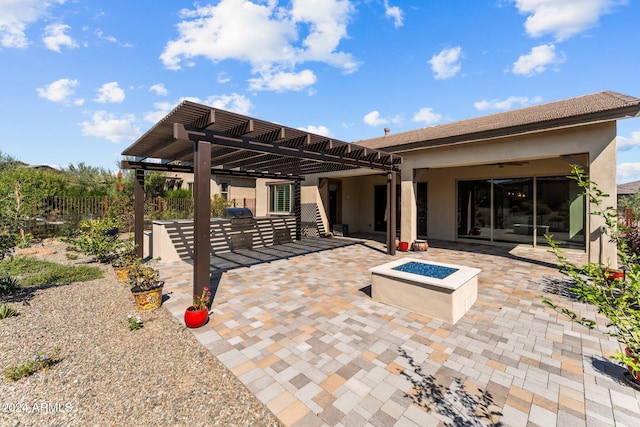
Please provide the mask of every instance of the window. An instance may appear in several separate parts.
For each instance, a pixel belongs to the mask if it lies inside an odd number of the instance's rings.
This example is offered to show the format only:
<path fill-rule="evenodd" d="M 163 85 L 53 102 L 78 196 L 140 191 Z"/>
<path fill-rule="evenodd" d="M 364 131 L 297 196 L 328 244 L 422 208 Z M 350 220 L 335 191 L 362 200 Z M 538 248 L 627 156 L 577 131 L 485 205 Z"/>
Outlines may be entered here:
<path fill-rule="evenodd" d="M 458 238 L 486 240 L 496 242 L 523 243 L 538 245 L 547 245 L 545 234 L 552 234 L 555 240 L 566 246 L 583 249 L 585 245 L 585 200 L 576 184 L 567 177 L 551 177 L 492 179 L 473 181 L 458 181 Z"/>
<path fill-rule="evenodd" d="M 221 182 L 220 185 L 220 193 L 224 200 L 230 200 L 228 199 L 229 193 L 229 183 L 227 182 Z"/>
<path fill-rule="evenodd" d="M 269 212 L 274 213 L 291 213 L 291 202 L 292 184 L 288 183 L 281 183 L 279 184 L 269 184 Z"/>

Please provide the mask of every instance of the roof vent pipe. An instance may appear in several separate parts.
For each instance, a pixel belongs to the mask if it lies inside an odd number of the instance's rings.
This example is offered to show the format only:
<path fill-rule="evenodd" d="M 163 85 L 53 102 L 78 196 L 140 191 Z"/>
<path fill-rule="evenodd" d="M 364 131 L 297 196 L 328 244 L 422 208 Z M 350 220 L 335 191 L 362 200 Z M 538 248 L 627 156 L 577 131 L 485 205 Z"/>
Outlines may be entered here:
<path fill-rule="evenodd" d="M 386 127 L 384 129 L 384 135 L 385 137 L 389 135 L 390 131 L 390 128 Z"/>

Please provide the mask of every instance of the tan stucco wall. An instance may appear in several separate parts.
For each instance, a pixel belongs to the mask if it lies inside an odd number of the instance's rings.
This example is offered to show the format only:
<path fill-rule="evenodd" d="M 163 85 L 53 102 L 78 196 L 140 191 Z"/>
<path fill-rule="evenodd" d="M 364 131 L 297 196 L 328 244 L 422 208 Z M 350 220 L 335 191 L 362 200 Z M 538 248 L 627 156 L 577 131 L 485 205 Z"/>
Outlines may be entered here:
<path fill-rule="evenodd" d="M 242 198 L 253 199 L 256 197 L 256 189 L 255 180 L 252 178 L 242 178 L 230 176 L 212 176 L 210 191 L 210 195 L 221 194 L 221 183 L 225 182 L 229 184 L 229 191 L 228 198 L 230 199 L 244 199 Z M 181 188 L 184 189 L 188 189 L 190 183 L 193 184 L 194 180 L 193 174 L 189 173 L 172 173 L 168 176 L 177 177 L 183 180 Z"/>
<path fill-rule="evenodd" d="M 411 242 L 417 238 L 416 222 L 415 181 L 428 182 L 428 225 L 429 239 L 457 240 L 457 205 L 456 192 L 458 180 L 564 175 L 570 174 L 570 163 L 581 162 L 589 169 L 590 177 L 604 192 L 613 196 L 608 199 L 608 204 L 615 206 L 616 128 L 615 121 L 554 131 L 444 147 L 438 147 L 400 153 L 405 158 L 397 181 L 401 184 L 401 240 Z M 348 224 L 351 232 L 372 232 L 374 217 L 374 185 L 386 185 L 386 178 L 382 175 L 370 176 L 342 177 L 342 205 L 343 223 Z M 587 249 L 590 261 L 615 263 L 615 246 L 608 242 L 608 237 L 603 239 L 603 251 L 600 255 L 600 239 L 599 226 L 603 223 L 599 217 L 587 216 Z M 310 177 L 303 185 L 317 185 L 317 177 Z M 505 164 L 501 166 L 490 164 L 522 161 L 521 165 Z"/>

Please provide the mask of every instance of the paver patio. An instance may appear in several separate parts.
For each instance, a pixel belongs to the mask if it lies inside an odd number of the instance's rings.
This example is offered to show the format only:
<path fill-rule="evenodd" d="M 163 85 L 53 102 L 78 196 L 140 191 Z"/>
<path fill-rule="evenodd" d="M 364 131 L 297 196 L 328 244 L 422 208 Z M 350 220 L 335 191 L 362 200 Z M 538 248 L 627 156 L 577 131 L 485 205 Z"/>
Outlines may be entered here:
<path fill-rule="evenodd" d="M 202 345 L 230 369 L 286 426 L 479 426 L 490 425 L 517 426 L 636 426 L 640 417 L 639 392 L 619 379 L 624 369 L 605 358 L 619 347 L 618 343 L 569 322 L 541 304 L 541 295 L 553 292 L 565 295 L 563 277 L 555 268 L 554 259 L 545 249 L 513 248 L 431 241 L 428 252 L 398 253 L 395 257 L 387 255 L 383 245 L 372 240 L 350 245 L 291 257 L 230 270 L 219 275 L 209 323 L 193 332 Z M 369 268 L 403 256 L 480 268 L 478 300 L 456 326 L 373 301 L 368 294 L 370 282 Z M 158 263 L 169 299 L 163 304 L 182 323 L 184 309 L 192 303 L 192 266 L 182 262 Z M 585 312 L 594 309 L 557 294 L 555 298 Z M 300 246 L 317 244 L 312 240 L 302 240 Z"/>

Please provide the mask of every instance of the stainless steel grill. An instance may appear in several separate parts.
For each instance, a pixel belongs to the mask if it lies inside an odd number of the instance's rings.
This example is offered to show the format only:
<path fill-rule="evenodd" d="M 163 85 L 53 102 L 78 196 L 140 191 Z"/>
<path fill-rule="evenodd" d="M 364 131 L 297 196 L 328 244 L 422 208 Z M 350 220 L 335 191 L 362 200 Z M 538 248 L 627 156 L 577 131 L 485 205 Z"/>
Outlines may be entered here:
<path fill-rule="evenodd" d="M 249 208 L 242 208 L 234 207 L 232 208 L 225 208 L 223 212 L 223 218 L 231 220 L 231 225 L 253 225 L 255 222 L 253 214 Z"/>

